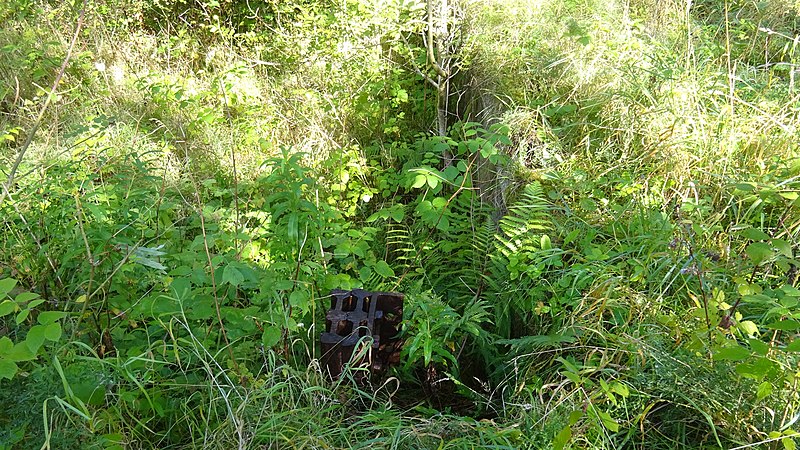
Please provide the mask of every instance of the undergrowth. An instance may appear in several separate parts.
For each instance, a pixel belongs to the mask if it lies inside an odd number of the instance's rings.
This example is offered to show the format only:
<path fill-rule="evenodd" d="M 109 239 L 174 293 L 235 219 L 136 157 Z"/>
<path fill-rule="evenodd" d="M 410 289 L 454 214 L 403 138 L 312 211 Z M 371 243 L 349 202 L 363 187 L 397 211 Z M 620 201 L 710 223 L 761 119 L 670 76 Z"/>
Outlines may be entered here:
<path fill-rule="evenodd" d="M 0 448 L 641 448 L 795 448 L 800 311 L 798 272 L 800 153 L 798 146 L 798 4 L 786 1 L 616 2 L 603 0 L 515 1 L 313 1 L 263 2 L 196 0 L 79 2 L 0 1 L 0 7 L 0 154 L 0 218 L 0 404 Z M 319 343 L 331 290 L 357 288 L 405 293 L 401 360 L 383 376 L 366 376 L 357 356 L 334 381 L 323 372 Z M 369 354 L 368 338 L 356 353 Z"/>

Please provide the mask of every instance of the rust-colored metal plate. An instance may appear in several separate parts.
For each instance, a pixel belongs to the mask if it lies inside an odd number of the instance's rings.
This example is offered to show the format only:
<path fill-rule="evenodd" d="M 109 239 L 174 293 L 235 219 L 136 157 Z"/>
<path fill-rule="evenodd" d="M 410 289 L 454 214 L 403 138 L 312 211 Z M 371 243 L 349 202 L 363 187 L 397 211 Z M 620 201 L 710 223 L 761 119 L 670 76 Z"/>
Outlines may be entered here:
<path fill-rule="evenodd" d="M 336 290 L 331 291 L 331 305 L 326 317 L 326 332 L 322 333 L 320 339 L 322 351 L 322 366 L 333 379 L 340 376 L 346 364 L 350 362 L 357 345 L 367 336 L 372 336 L 372 344 L 365 360 L 352 362 L 356 365 L 365 365 L 373 375 L 381 374 L 390 366 L 399 363 L 402 341 L 398 338 L 403 314 L 403 294 L 384 292 L 373 292 L 357 289 L 352 291 Z"/>

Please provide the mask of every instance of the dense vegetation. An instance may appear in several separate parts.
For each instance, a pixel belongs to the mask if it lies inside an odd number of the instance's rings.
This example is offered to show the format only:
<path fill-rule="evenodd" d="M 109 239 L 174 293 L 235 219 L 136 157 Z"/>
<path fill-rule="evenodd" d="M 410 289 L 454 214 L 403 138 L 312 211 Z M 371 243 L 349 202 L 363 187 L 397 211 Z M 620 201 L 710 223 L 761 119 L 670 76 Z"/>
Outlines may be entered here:
<path fill-rule="evenodd" d="M 89 1 L 5 0 L 0 3 L 0 221 L 0 448 L 743 448 L 793 449 L 800 410 L 800 292 L 798 281 L 800 242 L 800 4 L 785 0 L 618 1 L 614 0 L 119 0 Z M 358 367 L 332 382 L 320 371 L 318 340 L 330 291 L 335 288 L 397 291 L 406 294 L 401 363 L 385 376 L 359 384 Z"/>

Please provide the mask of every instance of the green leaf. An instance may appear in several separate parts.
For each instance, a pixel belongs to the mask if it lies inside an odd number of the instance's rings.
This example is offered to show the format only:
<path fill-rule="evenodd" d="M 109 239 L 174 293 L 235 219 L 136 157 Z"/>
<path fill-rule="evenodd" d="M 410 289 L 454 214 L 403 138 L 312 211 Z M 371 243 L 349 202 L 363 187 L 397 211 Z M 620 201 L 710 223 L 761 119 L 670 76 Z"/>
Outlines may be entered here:
<path fill-rule="evenodd" d="M 773 253 L 770 245 L 766 243 L 762 242 L 754 242 L 747 246 L 746 250 L 745 250 L 748 256 L 753 262 L 755 265 L 759 265 L 771 257 Z"/>
<path fill-rule="evenodd" d="M 553 440 L 553 450 L 563 450 L 568 443 L 571 439 L 572 435 L 571 429 L 568 425 L 560 431 Z"/>
<path fill-rule="evenodd" d="M 11 380 L 18 371 L 18 366 L 12 361 L 4 358 L 0 358 L 0 379 L 5 378 Z"/>
<path fill-rule="evenodd" d="M 373 267 L 376 273 L 385 278 L 394 277 L 395 273 L 391 267 L 384 261 L 380 259 Z"/>
<path fill-rule="evenodd" d="M 785 347 L 785 351 L 794 352 L 800 352 L 800 339 L 796 339 L 791 342 Z"/>
<path fill-rule="evenodd" d="M 15 362 L 28 361 L 35 359 L 36 357 L 35 353 L 31 352 L 29 348 L 23 341 L 14 345 L 10 350 L 5 353 L 5 357 L 10 360 Z"/>
<path fill-rule="evenodd" d="M 540 245 L 543 250 L 549 250 L 553 247 L 552 246 L 551 240 L 548 235 L 545 234 L 541 236 L 540 241 Z"/>
<path fill-rule="evenodd" d="M 14 301 L 8 300 L 4 300 L 6 301 L 0 302 L 0 317 L 2 317 L 12 313 L 16 310 L 17 306 L 17 305 Z"/>
<path fill-rule="evenodd" d="M 769 352 L 770 346 L 767 344 L 757 339 L 748 339 L 751 349 L 757 354 L 761 356 L 766 356 Z"/>
<path fill-rule="evenodd" d="M 308 301 L 309 297 L 307 292 L 303 290 L 298 289 L 293 291 L 289 296 L 289 302 L 291 306 L 295 307 L 304 308 L 308 306 Z"/>
<path fill-rule="evenodd" d="M 402 221 L 404 217 L 405 212 L 402 206 L 398 205 L 398 207 L 394 207 L 390 210 L 390 214 L 393 220 L 398 223 Z"/>
<path fill-rule="evenodd" d="M 759 330 L 757 325 L 752 321 L 742 321 L 738 323 L 738 327 L 745 335 L 749 336 L 753 336 L 758 334 Z"/>
<path fill-rule="evenodd" d="M 14 278 L 6 278 L 1 280 L 0 281 L 0 297 L 4 296 L 10 292 L 16 286 L 17 282 Z"/>
<path fill-rule="evenodd" d="M 265 348 L 270 348 L 276 345 L 280 340 L 282 334 L 280 328 L 272 326 L 267 326 L 269 327 L 265 327 L 262 336 L 262 342 Z"/>
<path fill-rule="evenodd" d="M 788 258 L 793 258 L 793 253 L 792 246 L 787 241 L 780 239 L 772 239 L 771 243 L 774 249 L 780 254 Z"/>
<path fill-rule="evenodd" d="M 460 173 L 459 169 L 455 166 L 451 165 L 446 168 L 443 172 L 444 177 L 451 182 L 457 177 Z"/>
<path fill-rule="evenodd" d="M 436 175 L 431 174 L 426 177 L 428 185 L 429 185 L 431 189 L 436 189 L 436 188 L 439 184 L 440 180 L 439 179 Z"/>
<path fill-rule="evenodd" d="M 416 189 L 420 188 L 424 185 L 426 184 L 427 180 L 424 174 L 417 174 L 412 185 L 412 188 Z"/>
<path fill-rule="evenodd" d="M 19 325 L 26 320 L 31 310 L 27 309 L 22 309 L 17 315 L 15 319 L 15 324 Z"/>
<path fill-rule="evenodd" d="M 729 347 L 721 349 L 714 354 L 714 360 L 718 360 L 739 361 L 745 359 L 750 356 L 751 352 L 747 349 L 743 347 L 739 346 Z"/>
<path fill-rule="evenodd" d="M 742 236 L 748 239 L 755 241 L 765 241 L 770 239 L 770 236 L 761 230 L 754 228 L 749 228 L 741 232 Z"/>
<path fill-rule="evenodd" d="M 41 325 L 34 325 L 28 332 L 26 336 L 25 342 L 33 353 L 37 353 L 43 344 L 45 340 L 45 326 Z"/>
<path fill-rule="evenodd" d="M 39 298 L 39 294 L 34 293 L 30 292 L 24 292 L 19 294 L 18 294 L 15 299 L 18 304 L 21 303 L 25 303 L 35 299 Z"/>
<path fill-rule="evenodd" d="M 223 284 L 227 283 L 235 287 L 238 287 L 244 281 L 244 277 L 240 270 L 232 264 L 228 264 L 225 268 L 223 272 L 222 279 Z"/>
<path fill-rule="evenodd" d="M 789 331 L 795 331 L 800 329 L 800 322 L 793 320 L 784 320 L 780 321 L 773 322 L 767 325 L 767 327 L 774 330 Z"/>
<path fill-rule="evenodd" d="M 62 333 L 62 328 L 60 323 L 57 322 L 48 324 L 44 331 L 44 336 L 49 340 L 54 342 L 60 340 Z"/>
<path fill-rule="evenodd" d="M 760 401 L 769 396 L 773 391 L 773 387 L 771 383 L 767 381 L 763 381 L 759 386 L 757 390 L 757 401 Z"/>
<path fill-rule="evenodd" d="M 793 438 L 792 437 L 789 437 L 781 439 L 781 442 L 786 450 L 796 450 L 796 445 Z"/>
<path fill-rule="evenodd" d="M 4 337 L 0 337 L 0 357 L 6 355 L 8 351 L 10 351 L 13 347 L 13 341 L 9 338 L 6 336 L 2 336 Z"/>
<path fill-rule="evenodd" d="M 57 311 L 44 311 L 39 314 L 37 318 L 38 323 L 43 325 L 47 325 L 55 322 L 67 316 L 67 312 Z"/>

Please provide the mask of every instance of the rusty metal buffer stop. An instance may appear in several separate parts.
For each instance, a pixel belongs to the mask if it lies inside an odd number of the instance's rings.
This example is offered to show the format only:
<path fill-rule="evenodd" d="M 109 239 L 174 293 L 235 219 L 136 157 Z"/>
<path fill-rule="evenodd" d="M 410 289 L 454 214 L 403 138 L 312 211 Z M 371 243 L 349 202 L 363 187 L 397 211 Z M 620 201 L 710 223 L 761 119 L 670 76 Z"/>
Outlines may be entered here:
<path fill-rule="evenodd" d="M 372 344 L 365 361 L 353 361 L 354 365 L 365 364 L 374 375 L 384 372 L 386 368 L 399 362 L 402 343 L 398 336 L 400 331 L 403 312 L 403 293 L 373 292 L 357 289 L 352 291 L 336 290 L 331 291 L 331 305 L 326 316 L 326 332 L 321 334 L 322 365 L 332 378 L 340 376 L 345 365 L 350 362 L 357 345 L 366 336 L 372 336 Z"/>

